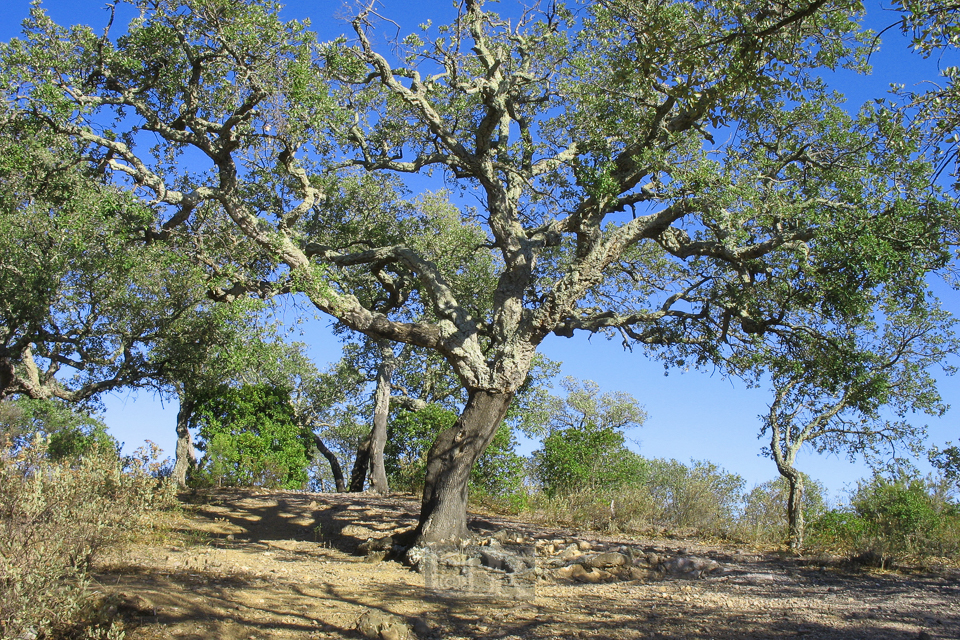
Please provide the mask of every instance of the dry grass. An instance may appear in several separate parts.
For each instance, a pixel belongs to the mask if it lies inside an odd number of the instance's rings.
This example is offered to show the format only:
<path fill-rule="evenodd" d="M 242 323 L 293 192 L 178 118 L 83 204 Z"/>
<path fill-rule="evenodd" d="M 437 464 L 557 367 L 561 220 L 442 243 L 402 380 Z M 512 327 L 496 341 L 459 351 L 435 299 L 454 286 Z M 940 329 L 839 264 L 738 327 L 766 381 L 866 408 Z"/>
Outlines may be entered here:
<path fill-rule="evenodd" d="M 121 458 L 111 451 L 98 450 L 73 460 L 52 463 L 46 455 L 46 443 L 41 438 L 26 446 L 6 445 L 0 453 L 0 634 L 4 638 L 120 638 L 123 633 L 101 619 L 87 592 L 90 564 L 98 553 L 129 538 L 158 530 L 162 525 L 161 512 L 176 503 L 173 487 L 157 478 L 156 448 L 147 447 L 128 458 Z"/>

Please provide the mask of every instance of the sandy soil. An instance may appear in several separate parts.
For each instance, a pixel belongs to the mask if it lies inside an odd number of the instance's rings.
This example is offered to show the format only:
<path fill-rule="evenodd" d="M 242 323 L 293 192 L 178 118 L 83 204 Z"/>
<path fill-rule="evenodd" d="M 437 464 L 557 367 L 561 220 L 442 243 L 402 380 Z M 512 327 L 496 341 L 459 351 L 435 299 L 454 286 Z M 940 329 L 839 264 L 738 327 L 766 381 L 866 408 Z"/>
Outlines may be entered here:
<path fill-rule="evenodd" d="M 881 572 L 826 566 L 805 558 L 791 558 L 730 546 L 705 545 L 689 541 L 618 538 L 546 527 L 508 518 L 485 515 L 473 516 L 471 527 L 488 532 L 509 528 L 541 541 L 586 541 L 601 550 L 620 545 L 642 552 L 710 558 L 722 564 L 722 575 L 695 580 L 674 579 L 586 584 L 556 580 L 548 570 L 537 585 L 535 600 L 524 602 L 435 595 L 424 590 L 424 576 L 394 561 L 369 562 L 354 553 L 360 541 L 414 525 L 419 504 L 411 498 L 282 492 L 220 491 L 197 498 L 187 509 L 174 545 L 134 545 L 101 560 L 97 586 L 127 622 L 127 637 L 136 640 L 167 638 L 201 639 L 318 638 L 360 639 L 355 623 L 370 608 L 404 617 L 421 638 L 582 639 L 689 638 L 705 639 L 786 638 L 848 639 L 960 638 L 960 573 L 950 569 L 922 573 Z"/>

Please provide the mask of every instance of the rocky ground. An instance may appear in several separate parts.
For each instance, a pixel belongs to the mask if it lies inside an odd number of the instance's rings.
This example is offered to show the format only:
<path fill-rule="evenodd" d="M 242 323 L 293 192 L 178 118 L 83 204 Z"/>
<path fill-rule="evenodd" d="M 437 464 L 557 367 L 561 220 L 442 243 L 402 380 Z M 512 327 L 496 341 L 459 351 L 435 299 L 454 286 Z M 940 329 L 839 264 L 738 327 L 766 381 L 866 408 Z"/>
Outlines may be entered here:
<path fill-rule="evenodd" d="M 256 639 L 260 638 L 419 639 L 497 638 L 507 640 L 543 638 L 623 639 L 646 638 L 808 638 L 829 639 L 960 638 L 960 573 L 949 568 L 930 572 L 877 572 L 738 548 L 685 541 L 615 537 L 551 528 L 495 516 L 473 516 L 470 525 L 483 535 L 484 559 L 515 547 L 536 551 L 536 569 L 530 582 L 535 592 L 464 593 L 433 577 L 435 589 L 426 590 L 432 574 L 416 572 L 398 562 L 357 555 L 357 548 L 370 537 L 380 537 L 414 525 L 419 504 L 410 498 L 284 492 L 220 491 L 192 498 L 174 543 L 134 545 L 103 558 L 97 584 L 105 608 L 124 617 L 130 639 L 185 638 Z M 468 576 L 478 563 L 455 551 L 450 557 L 466 557 L 458 571 Z"/>

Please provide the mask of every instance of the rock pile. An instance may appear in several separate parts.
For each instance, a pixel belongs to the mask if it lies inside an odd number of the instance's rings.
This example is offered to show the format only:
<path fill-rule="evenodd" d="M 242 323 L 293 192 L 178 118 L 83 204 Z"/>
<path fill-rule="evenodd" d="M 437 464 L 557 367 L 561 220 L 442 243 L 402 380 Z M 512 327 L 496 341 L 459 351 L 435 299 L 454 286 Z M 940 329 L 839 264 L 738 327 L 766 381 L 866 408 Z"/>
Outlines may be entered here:
<path fill-rule="evenodd" d="M 525 599 L 534 597 L 534 587 L 537 580 L 554 580 L 593 583 L 679 579 L 693 580 L 726 575 L 730 572 L 711 558 L 693 556 L 686 550 L 672 554 L 650 548 L 601 543 L 575 538 L 533 539 L 520 532 L 504 529 L 492 534 L 456 544 L 433 544 L 404 549 L 398 547 L 393 537 L 372 538 L 360 545 L 359 551 L 370 559 L 377 560 L 389 555 L 403 556 L 408 564 L 424 574 L 428 589 L 440 592 L 493 596 L 508 599 Z"/>
<path fill-rule="evenodd" d="M 558 539 L 538 542 L 537 548 L 545 574 L 561 580 L 590 583 L 621 581 L 645 581 L 669 579 L 698 579 L 710 576 L 720 576 L 726 573 L 725 569 L 715 560 L 687 555 L 668 557 L 651 550 L 642 551 L 632 547 L 614 546 L 608 549 L 585 540 Z"/>

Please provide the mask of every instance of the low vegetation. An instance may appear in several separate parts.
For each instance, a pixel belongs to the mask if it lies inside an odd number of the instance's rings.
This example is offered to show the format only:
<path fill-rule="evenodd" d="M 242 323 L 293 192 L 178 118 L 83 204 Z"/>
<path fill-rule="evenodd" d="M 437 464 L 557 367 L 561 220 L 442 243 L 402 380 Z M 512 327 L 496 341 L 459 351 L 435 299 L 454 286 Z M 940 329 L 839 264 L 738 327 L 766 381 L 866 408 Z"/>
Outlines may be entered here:
<path fill-rule="evenodd" d="M 157 460 L 158 449 L 150 443 L 128 458 L 118 455 L 116 449 L 95 443 L 71 456 L 51 456 L 51 436 L 38 431 L 30 440 L 7 441 L 0 451 L 0 638 L 120 638 L 123 634 L 108 621 L 102 624 L 89 587 L 91 563 L 100 551 L 160 526 L 160 512 L 177 504 L 172 485 L 160 478 L 164 467 Z"/>

